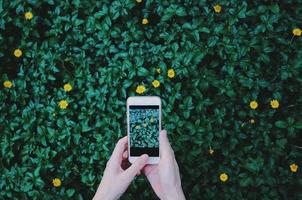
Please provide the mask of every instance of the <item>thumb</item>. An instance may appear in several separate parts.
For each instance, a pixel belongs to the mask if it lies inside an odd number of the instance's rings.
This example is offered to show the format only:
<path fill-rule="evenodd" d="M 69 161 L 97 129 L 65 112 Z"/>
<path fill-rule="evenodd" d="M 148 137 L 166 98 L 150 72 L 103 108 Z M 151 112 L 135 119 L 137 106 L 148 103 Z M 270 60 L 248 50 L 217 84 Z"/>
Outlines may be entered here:
<path fill-rule="evenodd" d="M 136 161 L 126 170 L 125 169 L 125 174 L 129 179 L 133 179 L 138 173 L 146 164 L 148 160 L 149 156 L 146 154 L 141 155 L 138 159 L 137 157 Z"/>

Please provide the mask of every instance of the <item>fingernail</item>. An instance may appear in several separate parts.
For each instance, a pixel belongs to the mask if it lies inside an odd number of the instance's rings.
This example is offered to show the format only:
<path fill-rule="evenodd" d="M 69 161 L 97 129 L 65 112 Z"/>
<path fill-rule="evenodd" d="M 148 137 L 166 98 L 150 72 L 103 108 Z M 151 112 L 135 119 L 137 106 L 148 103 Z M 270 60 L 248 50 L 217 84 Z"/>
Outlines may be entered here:
<path fill-rule="evenodd" d="M 160 134 L 161 136 L 165 137 L 167 134 L 166 130 L 162 130 Z"/>
<path fill-rule="evenodd" d="M 146 160 L 150 157 L 146 154 L 143 154 L 141 157 L 143 160 L 148 161 Z"/>

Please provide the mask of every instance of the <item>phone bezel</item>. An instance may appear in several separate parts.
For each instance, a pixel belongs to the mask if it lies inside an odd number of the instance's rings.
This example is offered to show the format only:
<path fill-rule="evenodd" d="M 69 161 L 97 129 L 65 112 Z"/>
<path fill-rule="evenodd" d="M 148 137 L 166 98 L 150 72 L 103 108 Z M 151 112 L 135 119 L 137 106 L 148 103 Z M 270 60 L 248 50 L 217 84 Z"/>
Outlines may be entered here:
<path fill-rule="evenodd" d="M 130 156 L 130 136 L 131 138 L 130 131 L 130 125 L 129 110 L 129 106 L 136 105 L 155 105 L 159 106 L 159 133 L 161 130 L 161 101 L 160 97 L 154 96 L 131 96 L 133 97 L 128 97 L 127 102 L 127 126 L 128 144 L 128 159 L 130 163 L 133 163 L 139 157 L 137 156 Z M 153 157 L 149 157 L 147 164 L 157 164 L 159 161 L 160 157 L 155 157 L 151 156 Z"/>

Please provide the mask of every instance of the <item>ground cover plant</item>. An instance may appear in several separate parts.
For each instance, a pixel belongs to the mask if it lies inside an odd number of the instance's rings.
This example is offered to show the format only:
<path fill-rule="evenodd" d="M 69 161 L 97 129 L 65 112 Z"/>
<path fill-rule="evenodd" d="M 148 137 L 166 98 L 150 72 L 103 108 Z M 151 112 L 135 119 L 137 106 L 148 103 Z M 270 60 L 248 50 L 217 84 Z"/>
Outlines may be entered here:
<path fill-rule="evenodd" d="M 183 189 L 187 199 L 302 199 L 302 88 L 302 39 L 301 35 L 302 21 L 302 1 L 285 1 L 185 0 L 75 0 L 71 1 L 45 0 L 0 0 L 0 199 L 91 199 L 102 177 L 102 173 L 117 140 L 126 134 L 126 100 L 129 95 L 156 95 L 162 98 L 162 125 L 168 132 L 181 172 Z M 157 199 L 143 176 L 139 176 L 121 199 Z"/>

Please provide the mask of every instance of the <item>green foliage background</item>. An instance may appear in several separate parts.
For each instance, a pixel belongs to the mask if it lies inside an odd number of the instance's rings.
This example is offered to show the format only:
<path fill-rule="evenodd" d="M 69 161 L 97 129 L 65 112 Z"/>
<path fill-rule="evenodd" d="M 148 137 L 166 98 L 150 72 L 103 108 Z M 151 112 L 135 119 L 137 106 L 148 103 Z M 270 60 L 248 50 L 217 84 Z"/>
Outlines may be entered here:
<path fill-rule="evenodd" d="M 98 1 L 92 0 L 79 1 L 31 0 L 0 0 L 0 77 L 1 81 L 0 100 L 0 146 L 1 150 L 0 167 L 0 199 L 91 199 L 101 179 L 105 165 L 117 140 L 126 134 L 126 98 L 135 94 L 136 85 L 144 84 L 148 90 L 143 95 L 157 95 L 162 98 L 163 110 L 163 125 L 167 130 L 181 170 L 183 189 L 188 199 L 302 199 L 302 182 L 301 173 L 302 163 L 301 110 L 302 62 L 301 37 L 293 37 L 292 28 L 302 27 L 302 1 L 246 1 L 224 0 L 218 1 L 194 0 L 143 0 L 141 4 L 133 0 Z M 155 195 L 144 178 L 139 176 L 121 199 L 154 199 Z M 70 106 L 65 110 L 60 110 L 57 103 L 62 99 L 68 100 Z M 276 99 L 281 103 L 278 109 L 269 108 L 271 99 Z M 52 179 L 57 177 L 62 180 L 62 187 L 52 187 Z M 177 74 L 172 80 L 166 76 L 168 68 L 173 68 Z M 74 89 L 67 94 L 63 89 L 63 84 L 70 82 Z M 251 100 L 257 100 L 259 106 L 255 111 L 248 108 Z M 219 174 L 224 172 L 230 176 L 224 184 L 219 179 Z M 14 57 L 13 52 L 18 47 L 24 52 L 21 58 Z M 297 173 L 291 173 L 289 166 L 293 162 L 299 166 Z M 13 81 L 13 88 L 3 88 L 2 83 L 7 80 Z M 25 20 L 24 15 L 28 10 L 33 13 L 33 20 Z M 151 82 L 157 78 L 161 83 L 160 88 L 153 88 Z M 216 3 L 222 6 L 222 13 L 215 13 L 213 7 Z M 148 25 L 142 25 L 142 18 L 149 19 Z M 208 152 L 210 147 L 215 151 L 212 156 Z M 158 66 L 161 70 L 160 75 L 155 71 Z M 254 118 L 254 125 L 248 122 Z"/>

